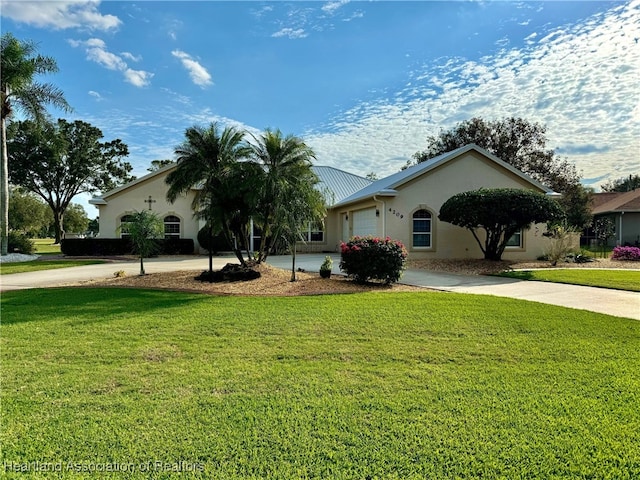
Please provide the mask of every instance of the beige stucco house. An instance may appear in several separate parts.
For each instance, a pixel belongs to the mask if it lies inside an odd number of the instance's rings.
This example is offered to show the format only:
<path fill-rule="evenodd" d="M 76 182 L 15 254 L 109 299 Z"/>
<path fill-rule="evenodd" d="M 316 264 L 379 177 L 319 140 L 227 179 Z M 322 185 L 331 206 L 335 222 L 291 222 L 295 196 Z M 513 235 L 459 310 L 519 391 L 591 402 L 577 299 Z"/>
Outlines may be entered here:
<path fill-rule="evenodd" d="M 482 258 L 482 253 L 471 233 L 467 230 L 438 220 L 440 206 L 454 194 L 481 188 L 522 188 L 552 195 L 550 190 L 510 165 L 475 145 L 469 145 L 406 169 L 375 182 L 332 167 L 313 167 L 324 190 L 328 192 L 328 213 L 323 226 L 310 226 L 305 236 L 307 241 L 300 244 L 300 251 L 340 252 L 340 243 L 354 236 L 372 235 L 400 240 L 405 244 L 411 258 Z M 193 192 L 172 204 L 166 201 L 166 175 L 176 166 L 168 166 L 90 201 L 99 208 L 100 237 L 115 237 L 118 226 L 126 214 L 149 207 L 165 221 L 165 233 L 169 235 L 196 239 L 201 223 L 193 218 L 191 207 Z M 543 254 L 549 240 L 542 236 L 544 225 L 536 225 L 512 238 L 502 258 L 518 260 L 535 258 Z"/>

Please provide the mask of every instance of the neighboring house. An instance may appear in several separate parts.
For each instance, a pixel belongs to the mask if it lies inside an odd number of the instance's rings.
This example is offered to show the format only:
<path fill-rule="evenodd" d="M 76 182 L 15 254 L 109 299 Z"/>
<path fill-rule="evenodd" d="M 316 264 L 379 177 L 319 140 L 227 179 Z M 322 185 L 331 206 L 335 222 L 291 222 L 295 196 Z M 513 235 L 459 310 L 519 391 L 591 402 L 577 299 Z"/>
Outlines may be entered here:
<path fill-rule="evenodd" d="M 615 228 L 615 233 L 613 237 L 609 239 L 609 246 L 623 245 L 638 246 L 640 243 L 640 189 L 636 189 L 629 192 L 609 192 L 593 194 L 592 212 L 594 216 L 594 223 L 599 218 L 608 217 L 613 221 Z"/>
<path fill-rule="evenodd" d="M 444 202 L 455 194 L 481 188 L 515 188 L 528 189 L 548 194 L 553 192 L 515 168 L 476 145 L 469 145 L 406 169 L 375 182 L 332 167 L 313 166 L 320 180 L 319 186 L 325 194 L 329 206 L 324 225 L 309 225 L 305 237 L 306 242 L 300 244 L 300 251 L 316 251 L 339 252 L 340 243 L 354 236 L 372 235 L 391 238 L 402 241 L 413 258 L 482 258 L 482 253 L 471 233 L 466 229 L 438 220 L 439 209 Z M 164 220 L 166 235 L 197 239 L 197 233 L 203 222 L 194 219 L 191 210 L 192 192 L 172 204 L 166 201 L 166 175 L 176 167 L 171 165 L 89 201 L 99 208 L 100 238 L 115 237 L 118 226 L 132 211 L 150 208 Z M 548 242 L 548 238 L 542 236 L 544 225 L 535 225 L 529 230 L 521 232 L 513 237 L 503 256 L 507 259 L 531 259 L 542 255 Z"/>

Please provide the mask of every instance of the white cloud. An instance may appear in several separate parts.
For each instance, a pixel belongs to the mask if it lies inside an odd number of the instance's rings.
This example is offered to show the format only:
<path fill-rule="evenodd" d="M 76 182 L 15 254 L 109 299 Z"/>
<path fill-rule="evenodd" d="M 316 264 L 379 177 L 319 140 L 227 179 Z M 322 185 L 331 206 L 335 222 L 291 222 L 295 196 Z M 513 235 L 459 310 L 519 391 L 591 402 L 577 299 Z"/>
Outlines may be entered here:
<path fill-rule="evenodd" d="M 94 97 L 97 101 L 101 101 L 105 99 L 97 92 L 92 90 L 91 90 L 87 93 L 91 96 Z"/>
<path fill-rule="evenodd" d="M 213 84 L 211 76 L 205 68 L 188 54 L 180 50 L 172 50 L 172 55 L 180 60 L 183 65 L 187 70 L 192 81 L 197 85 L 204 88 Z"/>
<path fill-rule="evenodd" d="M 136 56 L 129 52 L 121 52 L 121 56 L 129 60 L 134 62 L 138 62 L 142 60 L 142 56 L 138 55 L 139 56 Z"/>
<path fill-rule="evenodd" d="M 346 4 L 351 0 L 333 0 L 335 1 L 330 1 L 323 5 L 321 9 L 322 9 L 322 11 L 328 14 L 332 15 L 340 8 Z"/>
<path fill-rule="evenodd" d="M 292 39 L 304 38 L 308 36 L 304 29 L 283 28 L 277 32 L 273 33 L 271 36 L 276 38 L 285 37 Z"/>
<path fill-rule="evenodd" d="M 549 145 L 593 178 L 616 172 L 619 176 L 637 171 L 637 153 L 640 149 L 640 112 L 637 101 L 640 94 L 640 49 L 636 40 L 640 37 L 640 10 L 632 4 L 612 8 L 605 15 L 597 15 L 579 24 L 560 28 L 527 38 L 524 47 L 501 50 L 476 62 L 461 58 L 453 58 L 415 72 L 410 81 L 394 95 L 362 103 L 344 112 L 322 129 L 331 133 L 308 132 L 305 137 L 322 163 L 344 168 L 355 173 L 374 170 L 381 176 L 398 170 L 404 162 L 390 158 L 408 158 L 426 146 L 426 138 L 474 116 L 490 119 L 517 116 L 546 125 Z"/>
<path fill-rule="evenodd" d="M 134 70 L 130 69 L 122 57 L 108 51 L 106 44 L 103 40 L 96 38 L 92 38 L 85 41 L 72 40 L 68 40 L 69 44 L 74 47 L 84 47 L 87 55 L 87 59 L 92 61 L 110 70 L 119 71 L 123 73 L 125 81 L 137 87 L 143 87 L 149 85 L 151 79 L 154 74 L 141 70 Z M 135 58 L 132 54 L 125 52 L 126 55 Z"/>
<path fill-rule="evenodd" d="M 17 22 L 32 25 L 43 28 L 52 28 L 57 30 L 73 28 L 107 31 L 117 29 L 122 23 L 120 19 L 113 15 L 102 15 L 98 10 L 101 1 L 95 0 L 62 0 L 49 2 L 39 1 L 15 1 L 2 0 L 0 4 L 3 17 L 9 18 Z"/>
<path fill-rule="evenodd" d="M 127 68 L 124 72 L 124 74 L 126 81 L 137 87 L 143 87 L 149 85 L 150 81 L 153 76 L 152 73 L 140 70 L 134 70 Z"/>

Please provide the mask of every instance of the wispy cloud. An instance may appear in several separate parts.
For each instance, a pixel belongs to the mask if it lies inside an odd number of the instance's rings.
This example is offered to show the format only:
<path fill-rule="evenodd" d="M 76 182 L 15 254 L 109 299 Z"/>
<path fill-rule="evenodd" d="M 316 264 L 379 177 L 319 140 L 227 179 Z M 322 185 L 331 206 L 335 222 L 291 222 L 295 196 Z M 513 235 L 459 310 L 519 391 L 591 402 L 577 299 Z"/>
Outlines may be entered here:
<path fill-rule="evenodd" d="M 95 37 L 85 41 L 73 40 L 68 40 L 69 44 L 74 47 L 84 47 L 87 55 L 88 59 L 110 70 L 119 71 L 123 73 L 125 81 L 137 87 L 143 87 L 149 85 L 153 74 L 142 70 L 134 70 L 130 69 L 122 57 L 107 50 L 106 43 L 102 40 Z M 127 55 L 133 56 L 131 53 Z"/>
<path fill-rule="evenodd" d="M 263 15 L 268 13 L 272 16 L 280 16 L 274 23 L 278 26 L 278 30 L 271 34 L 271 37 L 278 38 L 299 39 L 307 37 L 313 32 L 320 32 L 336 28 L 336 20 L 347 22 L 364 17 L 364 12 L 360 10 L 355 11 L 343 7 L 349 4 L 351 0 L 333 0 L 323 4 L 319 7 L 313 3 L 301 7 L 299 3 L 295 2 L 288 4 L 284 4 L 284 17 L 282 9 L 270 7 L 269 10 L 253 11 L 253 15 L 262 20 Z"/>
<path fill-rule="evenodd" d="M 425 147 L 427 137 L 474 116 L 490 119 L 517 116 L 545 124 L 551 147 L 576 164 L 579 170 L 588 169 L 593 178 L 613 172 L 632 173 L 637 171 L 637 155 L 629 155 L 630 151 L 640 152 L 640 107 L 638 103 L 640 70 L 640 8 L 634 3 L 615 7 L 604 14 L 594 16 L 581 23 L 529 36 L 523 48 L 502 48 L 495 54 L 474 62 L 463 58 L 450 58 L 415 71 L 404 87 L 381 99 L 372 99 L 345 111 L 319 130 L 308 131 L 305 137 L 323 163 L 357 171 L 373 170 L 382 175 L 394 173 L 404 162 L 388 160 L 398 156 L 406 158 Z"/>
<path fill-rule="evenodd" d="M 203 88 L 207 86 L 213 85 L 211 76 L 207 70 L 197 61 L 190 55 L 180 50 L 172 50 L 172 55 L 180 60 L 182 64 L 188 72 L 193 83 Z"/>
<path fill-rule="evenodd" d="M 96 99 L 96 101 L 103 101 L 104 99 L 98 92 L 91 90 L 87 92 L 89 93 L 88 94 Z"/>
<path fill-rule="evenodd" d="M 136 56 L 129 52 L 121 52 L 121 56 L 129 60 L 134 62 L 138 62 L 142 60 L 142 56 L 140 55 Z"/>
<path fill-rule="evenodd" d="M 122 23 L 120 19 L 113 15 L 103 15 L 98 11 L 100 0 L 62 0 L 49 2 L 41 1 L 14 1 L 2 0 L 0 3 L 2 16 L 18 22 L 43 28 L 51 28 L 57 30 L 74 28 L 79 29 L 107 31 L 117 29 Z"/>
<path fill-rule="evenodd" d="M 332 15 L 339 9 L 343 6 L 347 4 L 351 0 L 336 0 L 334 1 L 330 1 L 324 4 L 321 8 L 322 11 L 328 14 Z"/>
<path fill-rule="evenodd" d="M 304 38 L 308 36 L 304 29 L 300 28 L 299 29 L 287 28 L 282 28 L 282 29 L 270 35 L 275 38 L 286 37 L 292 39 Z"/>

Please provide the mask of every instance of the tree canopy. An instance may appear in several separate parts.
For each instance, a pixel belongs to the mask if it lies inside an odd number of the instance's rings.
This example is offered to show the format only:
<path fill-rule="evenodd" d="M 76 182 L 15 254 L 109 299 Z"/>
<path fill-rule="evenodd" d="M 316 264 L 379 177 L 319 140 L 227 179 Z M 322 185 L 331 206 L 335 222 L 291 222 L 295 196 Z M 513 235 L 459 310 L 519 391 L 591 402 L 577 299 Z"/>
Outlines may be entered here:
<path fill-rule="evenodd" d="M 256 190 L 252 185 L 250 165 L 240 164 L 239 160 L 247 158 L 252 151 L 244 141 L 244 132 L 233 127 L 226 127 L 221 131 L 218 123 L 212 123 L 206 127 L 196 126 L 188 128 L 185 133 L 185 140 L 175 148 L 177 167 L 166 177 L 166 182 L 169 186 L 167 198 L 171 203 L 197 186 L 192 206 L 197 216 L 207 221 L 210 226 L 211 242 L 216 233 L 221 232 L 227 243 L 233 247 L 236 256 L 242 265 L 245 261 L 240 242 L 233 241 L 246 238 L 245 228 L 251 212 L 246 212 L 246 206 L 255 194 Z M 212 251 L 209 255 L 209 271 L 212 275 Z"/>
<path fill-rule="evenodd" d="M 439 219 L 470 230 L 484 254 L 484 259 L 495 260 L 500 260 L 509 239 L 521 230 L 530 228 L 531 224 L 559 220 L 564 216 L 562 210 L 556 202 L 543 194 L 529 190 L 506 189 L 483 189 L 456 194 L 447 200 L 440 209 Z M 484 230 L 484 241 L 480 241 L 479 230 Z"/>
<path fill-rule="evenodd" d="M 257 181 L 260 193 L 254 219 L 261 232 L 262 239 L 256 260 L 260 262 L 265 261 L 274 244 L 283 233 L 290 232 L 292 218 L 299 215 L 297 205 L 307 201 L 314 203 L 314 198 L 310 191 L 319 181 L 311 169 L 311 162 L 315 157 L 313 150 L 305 144 L 303 140 L 292 135 L 284 136 L 280 130 L 273 131 L 268 129 L 261 136 L 253 138 L 251 159 L 261 166 Z M 299 218 L 304 224 L 308 218 Z M 308 210 L 313 210 L 312 205 L 307 205 Z"/>
<path fill-rule="evenodd" d="M 640 188 L 640 175 L 633 175 L 631 174 L 627 177 L 623 177 L 613 180 L 601 185 L 602 190 L 605 192 L 626 192 L 634 190 Z"/>
<path fill-rule="evenodd" d="M 39 55 L 33 42 L 17 40 L 11 33 L 6 33 L 1 36 L 0 56 L 1 146 L 0 181 L 0 255 L 7 255 L 9 174 L 8 161 L 7 132 L 7 121 L 16 107 L 36 122 L 42 122 L 47 116 L 45 105 L 50 104 L 67 111 L 71 109 L 60 90 L 51 84 L 37 82 L 35 77 L 42 74 L 55 73 L 58 69 L 55 60 L 51 57 Z"/>
<path fill-rule="evenodd" d="M 47 230 L 50 223 L 50 219 L 51 215 L 48 206 L 40 199 L 30 192 L 24 191 L 20 188 L 15 187 L 10 189 L 8 218 L 10 230 L 19 232 L 31 237 L 36 236 Z"/>
<path fill-rule="evenodd" d="M 10 125 L 8 144 L 10 148 L 10 179 L 13 184 L 19 185 L 41 197 L 51 208 L 54 217 L 55 239 L 58 243 L 63 235 L 64 213 L 75 196 L 85 192 L 107 191 L 134 179 L 129 174 L 132 169 L 131 165 L 123 160 L 128 154 L 128 147 L 119 139 L 106 142 L 101 141 L 103 134 L 99 129 L 83 121 L 68 122 L 62 118 L 55 123 L 46 122 L 39 124 L 31 121 L 15 122 Z"/>
<path fill-rule="evenodd" d="M 157 171 L 166 166 L 174 163 L 173 160 L 167 159 L 162 159 L 158 160 L 152 160 L 151 162 L 151 166 L 147 169 L 149 172 L 153 172 Z"/>
<path fill-rule="evenodd" d="M 575 166 L 564 159 L 559 158 L 554 151 L 547 146 L 546 127 L 538 123 L 528 121 L 522 118 L 512 117 L 490 121 L 477 117 L 459 123 L 449 130 L 441 130 L 438 135 L 427 137 L 427 148 L 412 155 L 418 164 L 441 154 L 451 151 L 471 143 L 476 144 L 539 182 L 564 196 L 560 201 L 570 224 L 582 228 L 589 225 L 591 221 L 589 192 L 580 183 L 580 176 Z"/>
<path fill-rule="evenodd" d="M 119 227 L 122 233 L 126 233 L 131 240 L 134 252 L 139 256 L 140 262 L 140 276 L 145 275 L 144 262 L 144 258 L 150 256 L 157 250 L 158 246 L 155 240 L 162 237 L 164 232 L 164 225 L 161 219 L 154 213 L 148 210 L 141 210 L 128 215 L 129 220 Z"/>

